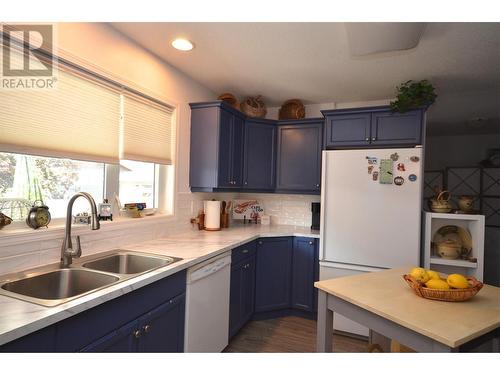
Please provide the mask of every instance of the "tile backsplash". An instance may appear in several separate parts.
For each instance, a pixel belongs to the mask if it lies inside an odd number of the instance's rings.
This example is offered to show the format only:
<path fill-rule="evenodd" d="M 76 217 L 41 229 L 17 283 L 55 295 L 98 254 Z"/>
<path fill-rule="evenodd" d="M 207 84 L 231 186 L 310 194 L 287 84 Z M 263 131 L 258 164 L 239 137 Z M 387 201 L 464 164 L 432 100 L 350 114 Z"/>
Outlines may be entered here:
<path fill-rule="evenodd" d="M 139 219 L 128 225 L 113 226 L 113 223 L 103 223 L 100 231 L 91 231 L 86 228 L 73 229 L 73 235 L 80 234 L 82 246 L 84 256 L 135 243 L 146 241 L 189 230 L 193 228 L 189 218 L 195 217 L 203 206 L 203 200 L 214 199 L 227 201 L 237 199 L 257 199 L 264 207 L 265 213 L 271 216 L 271 224 L 306 226 L 311 226 L 311 202 L 320 202 L 320 196 L 271 194 L 229 193 L 177 193 L 176 217 L 155 217 L 143 219 Z M 0 236 L 0 275 L 35 267 L 59 261 L 60 253 L 64 232 L 62 228 L 51 232 L 41 230 L 24 237 L 22 242 Z"/>
<path fill-rule="evenodd" d="M 320 202 L 320 196 L 314 195 L 299 195 L 291 194 L 287 195 L 283 194 L 261 194 L 241 193 L 237 195 L 237 199 L 256 199 L 263 205 L 265 214 L 270 215 L 271 217 L 271 224 L 303 226 L 310 227 L 312 222 L 311 205 L 312 202 Z"/>

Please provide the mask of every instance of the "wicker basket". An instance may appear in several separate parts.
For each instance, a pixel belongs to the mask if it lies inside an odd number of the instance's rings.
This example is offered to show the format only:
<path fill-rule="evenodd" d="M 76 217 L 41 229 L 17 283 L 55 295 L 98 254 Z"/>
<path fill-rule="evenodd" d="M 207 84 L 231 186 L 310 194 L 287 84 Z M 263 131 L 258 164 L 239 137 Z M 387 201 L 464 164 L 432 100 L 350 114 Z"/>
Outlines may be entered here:
<path fill-rule="evenodd" d="M 260 95 L 256 97 L 249 97 L 242 102 L 240 106 L 243 113 L 250 117 L 259 118 L 264 118 L 267 112 L 266 106 L 262 100 Z"/>
<path fill-rule="evenodd" d="M 240 105 L 234 95 L 230 93 L 224 93 L 220 95 L 219 94 L 218 100 L 221 100 L 225 102 L 234 108 L 239 110 L 240 109 Z"/>
<path fill-rule="evenodd" d="M 279 111 L 279 120 L 297 119 L 301 119 L 305 117 L 305 108 L 302 102 L 298 99 L 291 99 L 284 102 L 281 107 Z"/>
<path fill-rule="evenodd" d="M 414 280 L 408 275 L 403 275 L 403 278 L 418 296 L 429 299 L 450 302 L 459 302 L 468 300 L 478 293 L 483 286 L 483 284 L 474 277 L 466 277 L 471 287 L 466 289 L 446 289 L 446 290 L 426 288 L 422 283 Z"/>

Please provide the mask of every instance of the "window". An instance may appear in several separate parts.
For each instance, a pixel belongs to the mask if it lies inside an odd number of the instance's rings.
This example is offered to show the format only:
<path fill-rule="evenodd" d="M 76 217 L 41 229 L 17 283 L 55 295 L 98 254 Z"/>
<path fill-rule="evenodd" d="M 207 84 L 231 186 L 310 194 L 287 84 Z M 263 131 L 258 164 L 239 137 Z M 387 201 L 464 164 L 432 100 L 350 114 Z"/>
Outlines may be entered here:
<path fill-rule="evenodd" d="M 15 220 L 21 220 L 25 219 L 30 206 L 36 200 L 41 199 L 49 208 L 53 218 L 65 217 L 68 199 L 77 192 L 82 191 L 90 193 L 97 202 L 102 202 L 104 195 L 104 183 L 105 163 L 79 161 L 68 159 L 43 157 L 9 153 L 0 153 L 0 211 Z M 73 212 L 89 211 L 88 203 L 83 200 L 76 200 Z"/>
<path fill-rule="evenodd" d="M 157 175 L 158 173 L 158 166 L 157 164 L 125 160 L 120 161 L 119 184 L 119 196 L 122 204 L 129 203 L 146 203 L 146 207 L 150 208 L 157 207 L 155 204 L 157 201 L 157 191 L 155 182 L 158 181 Z"/>
<path fill-rule="evenodd" d="M 29 209 L 35 200 L 42 200 L 49 208 L 52 218 L 65 218 L 68 200 L 77 192 L 82 191 L 90 193 L 97 203 L 102 202 L 105 196 L 114 196 L 115 192 L 106 192 L 106 186 L 118 186 L 118 192 L 121 203 L 146 203 L 147 208 L 155 208 L 159 207 L 158 186 L 160 169 L 158 164 L 125 160 L 120 161 L 119 173 L 108 173 L 112 168 L 117 169 L 116 165 L 59 158 L 55 158 L 0 152 L 0 211 L 14 220 L 19 221 L 25 220 Z M 88 212 L 90 208 L 86 200 L 78 199 L 74 203 L 73 214 Z M 110 183 L 109 179 L 115 180 Z"/>
<path fill-rule="evenodd" d="M 99 204 L 106 196 L 113 204 L 115 195 L 119 196 L 121 203 L 146 203 L 147 208 L 160 208 L 162 212 L 171 210 L 172 196 L 167 196 L 173 189 L 171 168 L 175 146 L 174 121 L 174 108 L 160 101 L 102 75 L 91 72 L 59 57 L 57 68 L 58 81 L 53 89 L 32 91 L 26 90 L 0 90 L 0 211 L 16 220 L 23 220 L 35 200 L 42 200 L 49 207 L 52 218 L 65 217 L 67 204 L 72 195 L 79 191 L 89 192 Z M 88 211 L 88 204 L 83 200 L 76 200 L 73 213 Z M 32 59 L 31 55 L 23 55 L 25 48 L 20 48 L 13 53 L 16 59 Z M 50 63 L 47 55 L 35 48 L 32 53 Z"/>

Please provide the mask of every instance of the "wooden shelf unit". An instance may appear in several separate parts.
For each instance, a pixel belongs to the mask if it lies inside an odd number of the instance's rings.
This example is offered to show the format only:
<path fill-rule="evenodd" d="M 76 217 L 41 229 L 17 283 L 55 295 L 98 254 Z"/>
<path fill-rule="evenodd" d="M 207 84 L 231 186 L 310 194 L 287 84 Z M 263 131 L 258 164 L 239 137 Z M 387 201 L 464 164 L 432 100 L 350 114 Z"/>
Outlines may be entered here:
<path fill-rule="evenodd" d="M 453 273 L 459 273 L 474 277 L 481 281 L 483 280 L 484 260 L 484 242 L 485 220 L 485 215 L 424 212 L 424 236 L 423 259 L 425 268 L 448 274 Z M 477 259 L 477 263 L 472 262 L 460 259 L 444 259 L 432 253 L 431 246 L 431 242 L 435 234 L 441 227 L 447 225 L 455 225 L 468 229 L 471 235 L 473 244 L 471 256 Z"/>

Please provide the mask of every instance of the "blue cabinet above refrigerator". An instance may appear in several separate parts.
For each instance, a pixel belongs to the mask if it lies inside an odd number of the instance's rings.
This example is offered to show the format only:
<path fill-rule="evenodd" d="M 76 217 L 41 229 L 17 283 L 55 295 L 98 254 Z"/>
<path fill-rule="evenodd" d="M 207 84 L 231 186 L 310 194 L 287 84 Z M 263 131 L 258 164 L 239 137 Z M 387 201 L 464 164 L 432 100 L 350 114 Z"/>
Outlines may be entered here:
<path fill-rule="evenodd" d="M 393 113 L 388 106 L 357 108 L 321 111 L 325 117 L 325 149 L 359 148 L 413 147 L 423 143 L 425 129 L 424 125 L 425 113 L 425 108 L 421 108 L 402 113 Z"/>

